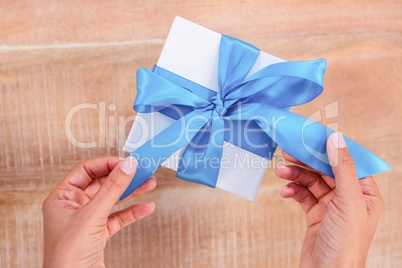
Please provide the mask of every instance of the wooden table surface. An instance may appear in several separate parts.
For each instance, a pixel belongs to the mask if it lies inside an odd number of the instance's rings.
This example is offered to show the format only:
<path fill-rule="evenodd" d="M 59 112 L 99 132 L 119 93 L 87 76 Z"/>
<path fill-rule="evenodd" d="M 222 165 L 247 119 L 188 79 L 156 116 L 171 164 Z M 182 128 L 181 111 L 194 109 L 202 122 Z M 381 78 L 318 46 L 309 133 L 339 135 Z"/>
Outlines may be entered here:
<path fill-rule="evenodd" d="M 338 129 L 388 162 L 393 168 L 375 177 L 383 195 L 385 206 L 368 258 L 367 267 L 402 267 L 402 180 L 401 96 L 402 89 L 402 1 L 395 0 L 326 1 L 322 0 L 302 1 L 227 0 L 223 1 L 126 1 L 60 1 L 54 0 L 20 1 L 5 0 L 0 3 L 0 267 L 40 267 L 42 259 L 42 226 L 41 205 L 48 193 L 75 164 L 86 159 L 110 155 L 123 155 L 121 149 L 135 114 L 132 107 L 136 92 L 136 70 L 141 67 L 151 68 L 158 58 L 174 17 L 178 15 L 216 31 L 250 42 L 263 50 L 286 60 L 308 60 L 323 58 L 328 60 L 324 91 L 317 99 L 292 111 L 309 116 Z M 182 181 L 176 178 L 174 172 L 163 169 L 157 170 L 158 188 L 133 202 L 156 201 L 157 208 L 154 214 L 123 230 L 109 241 L 105 255 L 107 267 L 297 267 L 306 224 L 303 213 L 294 201 L 280 199 L 279 191 L 286 183 L 275 176 L 273 167 L 283 161 L 279 150 L 266 174 L 256 200 L 251 202 L 224 191 Z M 95 146 L 91 148 L 79 148 L 70 141 L 72 137 Z M 72 119 L 67 113 L 85 103 L 93 108 L 79 110 Z M 70 122 L 72 133 L 64 131 Z"/>

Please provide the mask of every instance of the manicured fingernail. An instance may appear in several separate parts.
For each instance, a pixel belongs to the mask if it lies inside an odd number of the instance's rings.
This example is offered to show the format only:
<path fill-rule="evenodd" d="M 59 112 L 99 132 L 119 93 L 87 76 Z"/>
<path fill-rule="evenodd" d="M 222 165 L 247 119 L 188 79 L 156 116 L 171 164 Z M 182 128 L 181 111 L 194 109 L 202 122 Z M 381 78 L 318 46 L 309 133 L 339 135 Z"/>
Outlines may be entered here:
<path fill-rule="evenodd" d="M 288 189 L 288 185 L 287 185 L 283 187 L 281 191 L 281 192 L 287 189 Z"/>
<path fill-rule="evenodd" d="M 276 167 L 280 169 L 287 167 L 285 165 L 281 164 L 280 164 Z"/>
<path fill-rule="evenodd" d="M 126 158 L 123 163 L 120 167 L 120 168 L 125 174 L 130 175 L 136 170 L 137 164 L 138 164 L 136 159 L 130 156 Z"/>
<path fill-rule="evenodd" d="M 332 145 L 336 148 L 346 148 L 346 144 L 343 136 L 342 133 L 338 132 L 331 134 L 330 138 Z"/>

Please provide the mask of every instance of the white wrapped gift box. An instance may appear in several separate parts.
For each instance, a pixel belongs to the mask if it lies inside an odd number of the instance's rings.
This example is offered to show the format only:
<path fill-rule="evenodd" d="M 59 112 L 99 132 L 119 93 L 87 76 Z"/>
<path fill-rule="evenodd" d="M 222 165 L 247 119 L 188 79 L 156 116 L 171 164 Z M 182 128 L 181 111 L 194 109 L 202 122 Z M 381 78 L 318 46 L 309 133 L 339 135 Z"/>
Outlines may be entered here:
<path fill-rule="evenodd" d="M 180 17 L 176 17 L 157 63 L 158 66 L 212 90 L 218 91 L 218 63 L 221 34 L 215 32 L 184 19 Z M 248 199 L 254 200 L 268 166 L 269 160 L 225 141 L 222 158 L 232 160 L 222 162 L 217 181 L 216 187 Z M 138 113 L 133 124 L 123 150 L 131 153 L 173 123 L 175 120 L 159 112 L 147 114 Z M 269 65 L 284 61 L 265 52 L 260 53 L 248 76 Z M 185 147 L 183 147 L 166 160 L 162 165 L 173 170 L 177 170 L 181 153 Z"/>

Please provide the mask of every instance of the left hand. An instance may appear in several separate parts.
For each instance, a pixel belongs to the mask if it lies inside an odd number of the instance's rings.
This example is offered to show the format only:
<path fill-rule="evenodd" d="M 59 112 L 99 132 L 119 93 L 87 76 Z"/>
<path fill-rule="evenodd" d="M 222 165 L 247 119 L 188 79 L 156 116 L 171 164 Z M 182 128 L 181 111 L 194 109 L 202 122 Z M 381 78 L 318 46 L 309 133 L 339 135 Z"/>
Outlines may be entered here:
<path fill-rule="evenodd" d="M 112 209 L 118 202 L 119 198 L 131 182 L 136 170 L 136 161 L 129 157 L 122 161 L 117 157 L 107 157 L 86 161 L 77 165 L 52 191 L 43 204 L 44 234 L 44 262 L 43 267 L 104 267 L 104 249 L 109 238 L 122 228 L 134 222 L 151 214 L 155 208 L 155 203 L 149 203 L 134 205 L 122 210 L 110 214 Z M 156 179 L 151 177 L 128 197 L 124 201 L 148 192 L 154 189 L 156 185 Z"/>

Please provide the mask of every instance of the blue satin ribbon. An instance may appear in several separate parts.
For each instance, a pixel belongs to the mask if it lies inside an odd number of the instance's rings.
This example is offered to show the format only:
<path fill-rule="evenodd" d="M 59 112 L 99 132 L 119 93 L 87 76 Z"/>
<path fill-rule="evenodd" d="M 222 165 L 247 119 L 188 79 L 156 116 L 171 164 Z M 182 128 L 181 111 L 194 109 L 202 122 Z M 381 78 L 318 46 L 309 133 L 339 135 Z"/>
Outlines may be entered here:
<path fill-rule="evenodd" d="M 285 110 L 283 108 L 304 104 L 316 98 L 323 91 L 323 77 L 326 67 L 326 60 L 287 62 L 272 64 L 247 77 L 259 54 L 260 50 L 250 44 L 228 36 L 222 35 L 220 46 L 218 75 L 219 91 L 215 92 L 157 66 L 152 71 L 142 68 L 137 71 L 137 95 L 133 109 L 141 113 L 160 112 L 176 120 L 176 121 L 131 154 L 139 163 L 136 174 L 121 199 L 129 195 L 152 175 L 161 163 L 182 147 L 187 146 L 182 155 L 178 166 L 177 177 L 189 181 L 215 187 L 218 176 L 224 141 L 227 141 L 265 158 L 271 159 L 277 144 L 285 151 L 302 162 L 330 177 L 334 177 L 326 152 L 326 142 L 329 135 L 335 131 L 316 122 Z M 345 137 L 345 141 L 356 164 L 357 176 L 361 178 L 381 172 L 390 168 L 388 164 L 358 144 Z M 251 146 L 240 133 L 233 139 L 233 129 L 242 130 L 247 127 L 255 129 L 250 139 L 255 144 L 264 146 Z"/>

